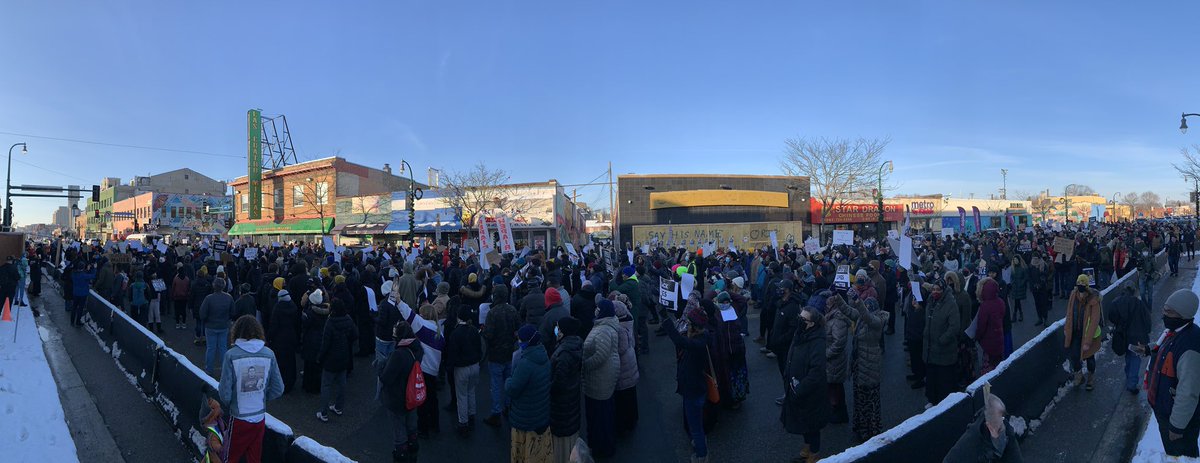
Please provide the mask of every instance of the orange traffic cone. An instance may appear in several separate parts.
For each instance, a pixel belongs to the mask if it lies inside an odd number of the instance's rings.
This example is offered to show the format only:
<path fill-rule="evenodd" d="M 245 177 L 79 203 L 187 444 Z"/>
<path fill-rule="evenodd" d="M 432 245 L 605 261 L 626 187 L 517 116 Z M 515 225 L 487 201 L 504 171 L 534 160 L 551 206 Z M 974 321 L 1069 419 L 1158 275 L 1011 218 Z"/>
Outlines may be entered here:
<path fill-rule="evenodd" d="M 10 302 L 8 298 L 6 298 L 4 303 L 2 315 L 0 315 L 0 321 L 5 321 L 9 322 L 13 321 L 13 319 L 10 310 Z"/>

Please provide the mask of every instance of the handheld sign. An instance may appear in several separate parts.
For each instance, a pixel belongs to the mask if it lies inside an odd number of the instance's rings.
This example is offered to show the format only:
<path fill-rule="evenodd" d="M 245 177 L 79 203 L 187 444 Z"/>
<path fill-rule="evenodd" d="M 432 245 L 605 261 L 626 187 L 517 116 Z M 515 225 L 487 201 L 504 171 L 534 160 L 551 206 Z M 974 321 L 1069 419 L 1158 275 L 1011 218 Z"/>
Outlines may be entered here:
<path fill-rule="evenodd" d="M 674 312 L 678 312 L 679 308 L 677 303 L 676 282 L 668 278 L 660 278 L 659 299 L 659 303 L 665 307 L 666 309 Z"/>
<path fill-rule="evenodd" d="M 854 236 L 854 232 L 851 230 L 833 230 L 833 245 L 853 245 Z"/>
<path fill-rule="evenodd" d="M 843 289 L 849 289 L 850 287 L 849 265 L 839 265 L 834 280 L 834 286 Z"/>

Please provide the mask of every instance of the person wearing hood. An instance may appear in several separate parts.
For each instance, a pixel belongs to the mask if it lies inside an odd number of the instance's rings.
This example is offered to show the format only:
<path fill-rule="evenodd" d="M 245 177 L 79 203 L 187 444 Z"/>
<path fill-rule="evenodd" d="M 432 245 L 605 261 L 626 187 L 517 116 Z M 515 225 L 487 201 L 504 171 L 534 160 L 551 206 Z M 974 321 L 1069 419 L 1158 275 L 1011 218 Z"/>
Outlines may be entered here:
<path fill-rule="evenodd" d="M 964 387 L 974 381 L 977 352 L 977 346 L 975 341 L 964 332 L 958 335 L 958 358 L 956 364 L 960 387 Z M 961 275 L 956 272 L 947 272 L 944 277 L 948 292 L 952 293 L 957 304 L 960 327 L 969 327 L 974 318 L 971 302 L 965 291 Z"/>
<path fill-rule="evenodd" d="M 739 329 L 744 325 L 732 317 L 745 318 L 745 314 L 737 310 L 735 297 L 728 292 L 721 292 L 714 299 L 716 306 L 710 323 L 717 348 L 710 353 L 719 375 L 718 383 L 721 394 L 721 405 L 726 408 L 735 409 L 739 408 L 748 395 L 750 386 L 746 356 L 745 339 Z"/>
<path fill-rule="evenodd" d="M 442 325 L 446 322 L 448 306 L 450 300 L 449 293 L 450 287 L 449 283 L 443 282 L 437 285 L 434 298 L 428 306 L 431 310 L 427 310 L 423 305 L 421 316 L 429 320 L 435 321 Z"/>
<path fill-rule="evenodd" d="M 1143 354 L 1139 353 L 1149 344 L 1149 334 L 1151 327 L 1150 309 L 1135 294 L 1135 288 L 1131 285 L 1120 286 L 1118 295 L 1106 309 L 1106 318 L 1112 325 L 1112 340 L 1110 344 L 1115 354 L 1124 357 L 1125 389 L 1134 395 L 1138 394 L 1139 376 L 1142 370 L 1141 365 Z"/>
<path fill-rule="evenodd" d="M 508 402 L 504 387 L 505 383 L 512 373 L 512 358 L 517 345 L 516 332 L 521 325 L 516 309 L 509 302 L 509 292 L 507 287 L 499 283 L 492 290 L 492 304 L 487 314 L 481 335 L 487 343 L 487 364 L 490 381 L 491 405 L 490 416 L 483 421 L 490 426 L 498 428 L 501 424 L 501 414 Z"/>
<path fill-rule="evenodd" d="M 958 334 L 963 330 L 960 326 L 958 304 L 953 294 L 944 290 L 945 282 L 934 280 L 930 285 L 929 301 L 924 310 L 925 321 L 922 342 L 922 352 L 926 366 L 926 395 L 931 405 L 936 405 L 954 390 L 958 382 L 955 371 L 958 351 Z"/>
<path fill-rule="evenodd" d="M 231 335 L 233 347 L 224 356 L 218 390 L 221 401 L 232 418 L 229 431 L 230 437 L 226 462 L 240 462 L 243 457 L 249 462 L 259 462 L 261 458 L 263 437 L 265 433 L 266 403 L 283 395 L 284 387 L 274 352 L 265 346 L 263 327 L 252 317 L 243 316 L 235 322 Z"/>
<path fill-rule="evenodd" d="M 552 355 L 556 346 L 556 336 L 554 336 L 554 329 L 560 319 L 570 315 L 569 309 L 563 305 L 563 300 L 560 292 L 555 287 L 548 287 L 544 293 L 544 303 L 546 311 L 541 320 L 539 327 L 545 348 Z"/>
<path fill-rule="evenodd" d="M 993 370 L 1003 358 L 1004 350 L 1004 334 L 1003 319 L 1005 311 L 1004 301 L 999 298 L 999 285 L 992 278 L 984 278 L 979 285 L 979 297 L 980 303 L 979 312 L 976 317 L 976 329 L 975 338 L 983 352 L 983 362 L 981 374 L 985 374 Z"/>
<path fill-rule="evenodd" d="M 234 319 L 238 318 L 243 315 L 249 315 L 253 317 L 257 317 L 257 306 L 256 295 L 252 291 L 252 286 L 248 283 L 243 283 L 240 287 L 240 295 L 234 304 Z"/>
<path fill-rule="evenodd" d="M 554 334 L 558 339 L 557 346 L 551 358 L 550 421 L 550 428 L 553 440 L 553 463 L 569 463 L 571 453 L 574 447 L 581 427 L 582 365 L 582 351 L 583 341 L 579 336 L 580 322 L 572 317 L 568 316 L 559 320 L 554 330 Z"/>
<path fill-rule="evenodd" d="M 199 318 L 204 324 L 207 347 L 205 370 L 211 375 L 215 376 L 215 368 L 223 363 L 223 357 L 228 347 L 228 337 L 230 322 L 234 317 L 232 296 L 224 291 L 225 282 L 221 277 L 213 280 L 213 293 L 205 297 L 199 309 Z"/>
<path fill-rule="evenodd" d="M 949 451 L 943 461 L 945 463 L 972 462 L 1003 463 L 1019 463 L 1023 461 L 1016 432 L 1006 420 L 1006 405 L 997 397 L 985 391 L 983 414 L 969 425 L 964 433 Z M 990 388 L 989 384 L 984 388 Z"/>
<path fill-rule="evenodd" d="M 379 380 L 382 386 L 379 396 L 382 404 L 387 411 L 393 428 L 393 449 L 392 454 L 394 462 L 417 462 L 418 443 L 417 438 L 417 410 L 408 408 L 407 401 L 407 393 L 414 367 L 418 367 L 424 354 L 410 325 L 400 318 L 393 326 L 392 332 L 388 337 L 394 340 L 392 349 L 388 349 L 387 359 L 379 374 Z"/>
<path fill-rule="evenodd" d="M 405 302 L 410 307 L 418 307 L 418 295 L 422 290 L 424 283 L 417 275 L 412 262 L 405 262 L 403 269 L 403 274 L 396 282 L 396 289 L 400 300 Z"/>
<path fill-rule="evenodd" d="M 526 280 L 522 287 L 527 289 L 529 292 L 519 299 L 517 307 L 523 323 L 540 327 L 542 319 L 546 311 L 546 302 L 545 293 L 540 286 L 540 277 L 532 277 L 532 275 L 530 280 Z"/>
<path fill-rule="evenodd" d="M 827 300 L 827 308 L 824 316 L 825 320 L 824 324 L 826 337 L 826 366 L 828 395 L 832 412 L 830 422 L 836 424 L 849 422 L 846 400 L 845 383 L 848 377 L 849 364 L 848 345 L 851 334 L 850 327 L 858 313 L 850 313 L 850 308 L 844 299 L 839 295 L 835 295 Z M 862 300 L 855 300 L 854 304 L 861 304 Z M 865 275 L 864 271 L 859 271 Z"/>
<path fill-rule="evenodd" d="M 583 282 L 578 292 L 572 297 L 571 308 L 571 316 L 580 321 L 581 325 L 579 336 L 585 340 L 590 332 L 594 323 L 596 304 L 595 300 L 597 292 L 594 289 L 595 287 L 592 281 L 588 280 Z"/>
<path fill-rule="evenodd" d="M 476 321 L 478 318 L 480 304 L 486 301 L 486 288 L 482 286 L 476 273 L 471 273 L 467 275 L 467 280 L 466 284 L 459 287 L 458 291 L 460 295 L 460 306 L 458 310 L 467 312 L 475 316 Z"/>
<path fill-rule="evenodd" d="M 453 380 L 455 384 L 456 408 L 458 423 L 457 431 L 461 437 L 468 437 L 470 432 L 474 427 L 476 411 L 476 394 L 479 378 L 479 365 L 483 358 L 483 347 L 479 332 L 472 322 L 472 314 L 467 311 L 458 311 L 458 320 L 452 320 L 457 324 L 447 339 L 444 354 L 444 360 L 453 371 Z"/>
<path fill-rule="evenodd" d="M 779 419 L 788 433 L 802 435 L 805 443 L 799 458 L 792 460 L 813 463 L 820 459 L 821 445 L 821 430 L 827 425 L 831 411 L 828 396 L 826 362 L 827 358 L 825 318 L 813 307 L 806 307 L 799 312 L 796 333 L 790 342 L 784 379 L 786 393 Z"/>
<path fill-rule="evenodd" d="M 883 332 L 890 315 L 887 311 L 881 309 L 877 299 L 869 298 L 854 306 L 858 315 L 856 324 L 854 345 L 855 353 L 852 357 L 854 412 L 852 429 L 860 442 L 864 442 L 882 432 L 880 390 L 883 350 L 875 341 Z"/>
<path fill-rule="evenodd" d="M 297 351 L 300 345 L 300 335 L 301 331 L 299 310 L 293 302 L 289 292 L 285 289 L 281 289 L 276 293 L 277 302 L 272 310 L 269 319 L 271 323 L 268 327 L 265 340 L 275 353 L 284 387 L 284 394 L 292 392 L 295 381 L 297 364 L 296 359 Z"/>
<path fill-rule="evenodd" d="M 547 432 L 550 422 L 552 376 L 549 356 L 541 343 L 539 331 L 534 325 L 526 324 L 517 331 L 521 354 L 514 364 L 513 374 L 505 383 L 506 393 L 512 402 L 509 418 L 512 429 L 511 434 L 510 461 L 514 463 L 533 463 L 550 461 L 552 453 L 552 441 L 551 434 Z"/>
<path fill-rule="evenodd" d="M 1101 298 L 1099 292 L 1089 286 L 1090 278 L 1085 274 L 1080 274 L 1076 280 L 1076 286 L 1069 296 L 1064 327 L 1064 348 L 1068 350 L 1067 354 L 1076 387 L 1085 382 L 1082 367 L 1085 362 L 1087 369 L 1086 390 L 1091 391 L 1094 387 L 1094 375 L 1096 366 L 1095 355 L 1098 351 L 1102 342 L 1101 319 Z"/>
<path fill-rule="evenodd" d="M 301 354 L 304 361 L 303 370 L 302 387 L 304 391 L 313 394 L 319 394 L 321 390 L 321 367 L 319 362 L 323 335 L 330 312 L 330 304 L 325 301 L 324 292 L 318 288 L 308 293 L 304 302 L 306 306 L 302 313 L 302 335 L 301 340 L 302 350 Z"/>
<path fill-rule="evenodd" d="M 678 358 L 676 377 L 677 384 L 676 393 L 681 396 L 687 432 L 692 442 L 693 451 L 692 462 L 706 463 L 708 459 L 708 451 L 703 419 L 703 410 L 706 402 L 707 382 L 705 376 L 710 370 L 709 349 L 708 318 L 702 308 L 694 307 L 687 312 L 686 334 L 679 333 L 674 315 L 668 314 L 665 322 L 667 334 L 681 354 Z"/>
<path fill-rule="evenodd" d="M 327 412 L 331 412 L 337 416 L 342 416 L 344 407 L 347 371 L 353 360 L 351 350 L 359 334 L 354 323 L 348 314 L 347 303 L 341 299 L 335 298 L 332 303 L 331 314 L 323 329 L 318 356 L 322 371 L 321 376 L 321 398 L 320 407 L 316 415 L 317 419 L 325 423 L 329 420 Z"/>
<path fill-rule="evenodd" d="M 634 320 L 625 303 L 620 301 L 614 301 L 613 306 L 618 322 L 618 349 L 620 364 L 616 387 L 614 394 L 615 422 L 615 429 L 621 432 L 631 432 L 636 426 L 639 416 L 637 399 L 636 386 L 640 378 L 637 357 L 634 347 Z"/>
<path fill-rule="evenodd" d="M 635 321 L 635 351 L 640 354 L 648 352 L 648 334 L 646 324 L 646 316 L 639 302 L 642 300 L 639 279 L 635 267 L 631 265 L 623 268 L 614 289 L 626 296 L 631 303 L 629 309 Z"/>
<path fill-rule="evenodd" d="M 775 358 L 780 375 L 784 378 L 788 351 L 791 345 L 792 339 L 796 334 L 799 322 L 800 302 L 792 293 L 793 283 L 789 280 L 783 280 L 779 284 L 772 308 L 775 312 L 774 325 L 766 346 L 770 351 L 769 357 Z M 784 384 L 785 394 L 776 399 L 776 404 L 780 405 L 785 401 L 787 385 L 785 380 Z"/>
<path fill-rule="evenodd" d="M 613 397 L 620 370 L 619 335 L 619 323 L 616 316 L 614 301 L 603 299 L 597 303 L 596 320 L 592 330 L 584 342 L 582 350 L 583 362 L 585 408 L 588 428 L 588 445 L 596 456 L 607 457 L 615 453 L 615 404 Z"/>

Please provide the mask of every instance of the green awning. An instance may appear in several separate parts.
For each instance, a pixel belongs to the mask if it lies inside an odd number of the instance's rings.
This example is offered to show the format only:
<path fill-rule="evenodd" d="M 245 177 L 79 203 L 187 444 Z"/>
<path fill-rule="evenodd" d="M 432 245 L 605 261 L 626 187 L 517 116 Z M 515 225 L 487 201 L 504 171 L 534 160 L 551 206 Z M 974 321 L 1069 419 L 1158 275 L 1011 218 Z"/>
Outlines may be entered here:
<path fill-rule="evenodd" d="M 329 217 L 324 219 L 299 219 L 285 220 L 279 223 L 269 222 L 263 223 L 243 222 L 235 223 L 229 231 L 228 235 L 259 235 L 282 234 L 321 234 L 328 233 L 332 227 L 334 219 Z"/>

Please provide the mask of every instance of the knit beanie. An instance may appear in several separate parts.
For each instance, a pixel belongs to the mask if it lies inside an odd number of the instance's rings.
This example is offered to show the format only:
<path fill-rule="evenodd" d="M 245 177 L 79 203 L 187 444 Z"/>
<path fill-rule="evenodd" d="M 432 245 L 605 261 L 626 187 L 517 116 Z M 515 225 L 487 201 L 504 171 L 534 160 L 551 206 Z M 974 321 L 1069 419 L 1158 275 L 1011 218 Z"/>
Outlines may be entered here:
<path fill-rule="evenodd" d="M 597 309 L 596 318 L 606 318 L 615 316 L 615 309 L 612 301 L 607 299 L 603 299 L 597 303 Z"/>
<path fill-rule="evenodd" d="M 281 289 L 278 293 L 277 296 L 278 300 L 283 301 L 291 301 L 290 293 L 285 289 Z"/>
<path fill-rule="evenodd" d="M 558 322 L 558 326 L 560 333 L 564 336 L 569 336 L 578 335 L 581 327 L 581 322 L 577 319 L 570 316 L 562 317 Z"/>
<path fill-rule="evenodd" d="M 323 294 L 321 290 L 317 289 L 310 293 L 309 297 L 309 301 L 311 304 L 318 305 L 322 304 L 324 302 L 323 298 Z"/>
<path fill-rule="evenodd" d="M 555 288 L 547 288 L 544 294 L 544 303 L 547 308 L 557 304 L 562 304 L 562 298 L 560 292 Z"/>
<path fill-rule="evenodd" d="M 283 277 L 278 277 L 273 280 L 272 285 L 276 290 L 282 290 L 286 281 Z"/>
<path fill-rule="evenodd" d="M 531 345 L 535 344 L 534 339 L 537 335 L 538 331 L 537 327 L 531 324 L 525 324 L 518 329 L 517 336 L 520 341 Z"/>
<path fill-rule="evenodd" d="M 631 265 L 627 266 L 622 269 L 622 273 L 625 277 L 629 277 L 635 274 L 636 272 L 636 268 Z"/>
<path fill-rule="evenodd" d="M 346 280 L 345 276 L 339 274 L 333 278 L 334 284 L 344 284 Z"/>
<path fill-rule="evenodd" d="M 1195 318 L 1200 301 L 1196 294 L 1189 289 L 1179 289 L 1170 295 L 1167 299 L 1165 305 L 1169 308 L 1179 313 L 1182 318 L 1187 319 L 1191 319 Z"/>
<path fill-rule="evenodd" d="M 687 318 L 690 323 L 698 328 L 702 328 L 707 325 L 708 319 L 707 315 L 702 308 L 696 308 L 691 310 L 687 314 Z"/>

